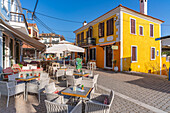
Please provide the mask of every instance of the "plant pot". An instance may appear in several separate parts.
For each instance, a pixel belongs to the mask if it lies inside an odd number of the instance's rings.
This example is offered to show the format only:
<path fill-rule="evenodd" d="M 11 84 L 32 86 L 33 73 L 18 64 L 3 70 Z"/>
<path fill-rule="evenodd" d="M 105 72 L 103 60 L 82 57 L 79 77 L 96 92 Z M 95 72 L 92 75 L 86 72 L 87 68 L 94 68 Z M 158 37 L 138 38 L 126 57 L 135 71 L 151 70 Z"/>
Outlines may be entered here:
<path fill-rule="evenodd" d="M 114 68 L 115 73 L 116 72 L 118 72 L 118 67 L 116 65 Z"/>

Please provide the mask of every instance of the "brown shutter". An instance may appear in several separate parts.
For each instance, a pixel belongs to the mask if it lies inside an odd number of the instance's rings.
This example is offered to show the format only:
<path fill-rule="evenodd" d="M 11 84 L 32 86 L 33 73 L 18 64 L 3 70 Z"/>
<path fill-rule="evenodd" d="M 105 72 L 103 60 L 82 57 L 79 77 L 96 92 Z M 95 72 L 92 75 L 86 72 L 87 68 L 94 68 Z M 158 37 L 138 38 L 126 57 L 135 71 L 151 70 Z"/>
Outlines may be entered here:
<path fill-rule="evenodd" d="M 132 61 L 136 61 L 136 51 L 137 51 L 136 47 L 132 47 Z"/>
<path fill-rule="evenodd" d="M 81 42 L 84 42 L 84 32 L 82 32 L 81 35 Z"/>
<path fill-rule="evenodd" d="M 111 36 L 113 33 L 113 29 L 114 25 L 113 24 L 113 17 L 111 20 Z"/>
<path fill-rule="evenodd" d="M 102 37 L 104 37 L 104 21 L 102 24 Z"/>
<path fill-rule="evenodd" d="M 134 34 L 135 34 L 135 20 L 133 19 L 131 19 L 131 33 Z"/>
<path fill-rule="evenodd" d="M 140 26 L 140 35 L 143 35 L 143 27 Z"/>
<path fill-rule="evenodd" d="M 109 19 L 107 22 L 107 37 L 109 34 Z"/>
<path fill-rule="evenodd" d="M 152 59 L 155 59 L 155 48 L 152 48 Z"/>
<path fill-rule="evenodd" d="M 150 24 L 150 36 L 153 37 L 153 26 L 154 25 Z"/>

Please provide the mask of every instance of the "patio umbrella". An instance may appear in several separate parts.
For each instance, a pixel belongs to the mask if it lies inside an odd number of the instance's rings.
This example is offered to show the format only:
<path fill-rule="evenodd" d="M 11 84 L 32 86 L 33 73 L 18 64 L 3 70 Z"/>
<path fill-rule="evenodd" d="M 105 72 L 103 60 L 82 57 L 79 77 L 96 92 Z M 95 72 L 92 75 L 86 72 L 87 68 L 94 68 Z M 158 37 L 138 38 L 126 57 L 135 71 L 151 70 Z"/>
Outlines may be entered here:
<path fill-rule="evenodd" d="M 71 44 L 57 44 L 47 49 L 45 53 L 50 53 L 48 52 L 52 53 L 56 53 L 67 52 L 84 52 L 84 48 L 79 47 Z M 64 61 L 64 67 L 65 65 L 65 59 Z"/>

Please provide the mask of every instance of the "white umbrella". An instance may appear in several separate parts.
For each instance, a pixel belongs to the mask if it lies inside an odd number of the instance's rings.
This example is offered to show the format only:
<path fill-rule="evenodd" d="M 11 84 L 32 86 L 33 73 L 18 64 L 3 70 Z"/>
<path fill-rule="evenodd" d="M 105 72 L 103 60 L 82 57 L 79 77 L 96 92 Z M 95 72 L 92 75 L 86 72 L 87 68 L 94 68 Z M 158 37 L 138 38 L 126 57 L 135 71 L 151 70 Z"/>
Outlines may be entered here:
<path fill-rule="evenodd" d="M 59 53 L 68 51 L 69 52 L 84 52 L 84 48 L 79 47 L 71 44 L 58 44 L 56 45 L 55 45 L 47 49 L 45 53 Z M 65 59 L 64 61 L 64 67 L 65 65 Z"/>

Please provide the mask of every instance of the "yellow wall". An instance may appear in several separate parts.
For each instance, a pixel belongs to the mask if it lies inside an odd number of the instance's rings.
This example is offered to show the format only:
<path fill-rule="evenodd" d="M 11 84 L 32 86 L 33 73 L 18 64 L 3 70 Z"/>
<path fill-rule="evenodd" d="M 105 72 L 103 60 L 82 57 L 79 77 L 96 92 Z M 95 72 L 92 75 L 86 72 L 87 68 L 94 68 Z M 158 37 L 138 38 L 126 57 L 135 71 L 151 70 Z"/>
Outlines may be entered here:
<path fill-rule="evenodd" d="M 150 21 L 145 20 L 141 18 L 136 17 L 125 13 L 123 13 L 123 70 L 124 70 L 128 71 L 131 66 L 132 71 L 143 72 L 148 73 L 148 70 L 151 70 L 151 74 L 152 73 L 158 74 L 160 70 L 160 41 L 155 41 L 155 38 L 160 37 L 160 25 L 152 22 Z M 131 45 L 133 45 L 137 46 L 137 62 L 133 63 L 131 63 Z M 130 33 L 130 18 L 132 18 L 136 19 L 136 35 Z M 156 58 L 155 60 L 151 60 L 151 47 L 155 47 Z M 150 37 L 150 23 L 153 24 L 154 24 L 154 37 Z M 140 36 L 139 33 L 139 25 L 143 26 L 144 36 Z M 157 57 L 157 50 L 159 50 L 159 54 Z"/>
<path fill-rule="evenodd" d="M 169 61 L 166 61 L 166 57 L 162 57 L 162 75 L 168 75 L 169 65 Z"/>

